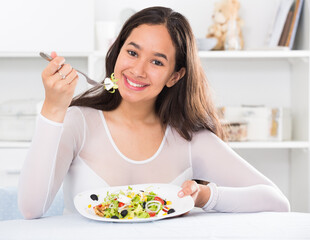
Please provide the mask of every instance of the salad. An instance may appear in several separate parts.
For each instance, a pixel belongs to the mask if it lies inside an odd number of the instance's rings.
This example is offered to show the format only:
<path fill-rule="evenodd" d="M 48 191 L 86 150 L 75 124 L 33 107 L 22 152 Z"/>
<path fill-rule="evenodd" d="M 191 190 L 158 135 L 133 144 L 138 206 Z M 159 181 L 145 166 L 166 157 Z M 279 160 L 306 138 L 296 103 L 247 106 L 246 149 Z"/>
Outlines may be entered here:
<path fill-rule="evenodd" d="M 118 89 L 117 81 L 118 81 L 115 77 L 114 73 L 112 73 L 110 78 L 105 78 L 104 82 L 105 86 L 105 89 L 111 93 L 114 93 L 116 89 Z"/>
<path fill-rule="evenodd" d="M 95 214 L 101 217 L 116 219 L 124 219 L 143 218 L 147 218 L 166 215 L 175 212 L 175 209 L 168 207 L 171 205 L 171 201 L 167 201 L 156 194 L 152 191 L 135 191 L 128 185 L 128 189 L 124 191 L 123 190 L 113 193 L 108 192 L 102 203 L 93 207 Z M 98 200 L 98 195 L 93 194 L 89 197 L 93 200 Z M 91 205 L 88 206 L 90 209 Z"/>

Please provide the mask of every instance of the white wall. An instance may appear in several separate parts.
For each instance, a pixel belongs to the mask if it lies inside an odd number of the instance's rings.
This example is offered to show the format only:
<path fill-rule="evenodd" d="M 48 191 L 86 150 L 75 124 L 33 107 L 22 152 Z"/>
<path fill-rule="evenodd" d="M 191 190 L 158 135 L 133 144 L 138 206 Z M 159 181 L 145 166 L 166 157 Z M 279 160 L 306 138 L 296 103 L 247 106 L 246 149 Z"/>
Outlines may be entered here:
<path fill-rule="evenodd" d="M 94 33 L 93 29 L 94 21 L 93 15 L 94 9 L 93 1 L 81 0 L 55 0 L 51 1 L 45 0 L 12 0 L 8 1 L 1 1 L 0 12 L 0 51 L 7 52 L 21 51 L 24 52 L 60 50 L 70 52 L 76 51 L 85 52 L 93 51 Z"/>
<path fill-rule="evenodd" d="M 166 6 L 178 11 L 187 17 L 193 29 L 195 35 L 200 38 L 206 35 L 208 27 L 212 22 L 211 17 L 216 0 L 194 0 L 190 1 L 184 0 L 154 0 L 150 1 L 138 0 L 115 0 L 111 1 L 103 0 L 95 0 L 95 17 L 96 21 L 111 21 L 122 22 L 121 12 L 125 9 L 131 9 L 137 11 L 143 8 L 153 6 Z M 280 0 L 239 0 L 241 4 L 240 12 L 240 16 L 244 21 L 243 33 L 245 41 L 245 48 L 258 48 L 263 47 L 268 36 L 273 21 L 273 17 Z"/>

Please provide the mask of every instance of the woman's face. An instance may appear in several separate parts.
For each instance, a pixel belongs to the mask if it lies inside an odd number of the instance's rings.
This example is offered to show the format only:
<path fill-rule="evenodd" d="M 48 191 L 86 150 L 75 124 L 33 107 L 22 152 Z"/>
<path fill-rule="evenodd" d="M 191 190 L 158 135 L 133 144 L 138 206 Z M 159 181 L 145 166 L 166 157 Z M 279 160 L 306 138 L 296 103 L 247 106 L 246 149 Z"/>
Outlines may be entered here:
<path fill-rule="evenodd" d="M 149 25 L 143 24 L 132 30 L 132 31 L 121 49 L 115 65 L 115 75 L 118 80 L 119 91 L 124 101 L 133 102 L 151 101 L 155 102 L 156 98 L 165 85 L 169 87 L 173 86 L 179 79 L 179 73 L 174 72 L 175 64 L 175 48 L 167 29 L 164 25 Z"/>

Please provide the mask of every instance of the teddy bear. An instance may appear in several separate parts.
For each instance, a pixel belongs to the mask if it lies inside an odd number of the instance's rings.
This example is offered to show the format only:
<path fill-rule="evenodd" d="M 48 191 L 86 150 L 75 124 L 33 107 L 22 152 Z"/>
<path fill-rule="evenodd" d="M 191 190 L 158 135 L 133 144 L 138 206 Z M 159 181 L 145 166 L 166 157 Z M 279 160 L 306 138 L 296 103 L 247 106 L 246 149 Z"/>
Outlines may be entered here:
<path fill-rule="evenodd" d="M 214 9 L 212 17 L 213 23 L 208 29 L 207 38 L 215 38 L 218 40 L 216 45 L 212 50 L 231 50 L 229 49 L 238 50 L 243 49 L 244 42 L 241 29 L 243 24 L 242 20 L 239 18 L 238 13 L 240 6 L 239 0 L 223 0 L 215 3 Z"/>

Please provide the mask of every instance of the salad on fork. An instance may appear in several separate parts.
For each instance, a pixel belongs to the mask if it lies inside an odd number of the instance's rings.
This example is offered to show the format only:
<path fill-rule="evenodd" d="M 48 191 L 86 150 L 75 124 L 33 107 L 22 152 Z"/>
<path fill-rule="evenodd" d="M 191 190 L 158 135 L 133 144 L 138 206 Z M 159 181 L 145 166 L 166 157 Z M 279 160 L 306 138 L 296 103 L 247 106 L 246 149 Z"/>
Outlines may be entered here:
<path fill-rule="evenodd" d="M 114 73 L 112 73 L 110 78 L 106 77 L 103 83 L 101 83 L 97 82 L 89 77 L 88 76 L 88 75 L 76 69 L 75 69 L 77 72 L 84 76 L 89 84 L 95 86 L 99 86 L 103 87 L 108 91 L 113 94 L 118 87 L 118 85 L 116 84 L 118 80 L 115 78 Z M 42 52 L 40 52 L 40 56 L 43 58 L 48 61 L 52 61 L 53 59 L 49 54 Z"/>

